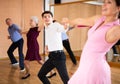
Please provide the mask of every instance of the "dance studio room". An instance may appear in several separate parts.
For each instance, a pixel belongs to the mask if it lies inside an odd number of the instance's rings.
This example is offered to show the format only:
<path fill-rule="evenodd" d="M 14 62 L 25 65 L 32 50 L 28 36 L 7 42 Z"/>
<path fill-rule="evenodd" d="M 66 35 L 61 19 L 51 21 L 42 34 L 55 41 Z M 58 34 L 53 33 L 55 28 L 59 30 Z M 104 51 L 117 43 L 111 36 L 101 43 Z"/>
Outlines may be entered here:
<path fill-rule="evenodd" d="M 120 0 L 0 0 L 0 40 L 1 38 L 0 45 L 0 84 L 120 84 Z"/>

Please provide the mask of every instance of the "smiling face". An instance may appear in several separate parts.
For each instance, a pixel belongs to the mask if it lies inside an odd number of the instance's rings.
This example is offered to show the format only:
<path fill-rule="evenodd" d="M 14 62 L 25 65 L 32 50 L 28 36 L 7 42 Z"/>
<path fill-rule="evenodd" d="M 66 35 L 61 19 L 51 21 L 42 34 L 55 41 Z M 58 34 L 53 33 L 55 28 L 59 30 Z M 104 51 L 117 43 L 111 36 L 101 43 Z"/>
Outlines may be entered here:
<path fill-rule="evenodd" d="M 36 27 L 36 25 L 35 20 L 34 22 L 31 18 L 30 21 L 30 23 L 29 23 L 31 27 Z"/>
<path fill-rule="evenodd" d="M 102 15 L 107 16 L 115 16 L 119 14 L 120 8 L 120 7 L 117 6 L 115 0 L 104 0 L 104 3 L 102 7 Z"/>

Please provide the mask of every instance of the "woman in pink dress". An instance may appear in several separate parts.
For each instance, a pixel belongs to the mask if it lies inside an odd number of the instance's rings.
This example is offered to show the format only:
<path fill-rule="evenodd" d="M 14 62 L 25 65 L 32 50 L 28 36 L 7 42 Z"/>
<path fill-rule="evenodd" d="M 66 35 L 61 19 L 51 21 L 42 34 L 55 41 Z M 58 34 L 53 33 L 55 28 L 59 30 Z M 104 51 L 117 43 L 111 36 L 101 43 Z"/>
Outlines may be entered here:
<path fill-rule="evenodd" d="M 72 25 L 76 25 L 80 27 L 80 25 L 82 25 L 93 26 L 89 29 L 88 34 L 88 38 L 84 47 L 83 50 L 81 57 L 79 66 L 77 70 L 71 78 L 68 83 L 69 84 L 111 84 L 111 73 L 110 68 L 106 60 L 106 59 L 105 55 L 120 38 L 120 24 L 119 20 L 120 10 L 120 0 L 104 0 L 104 3 L 102 7 L 102 16 L 95 16 L 88 19 L 76 19 L 71 22 Z"/>

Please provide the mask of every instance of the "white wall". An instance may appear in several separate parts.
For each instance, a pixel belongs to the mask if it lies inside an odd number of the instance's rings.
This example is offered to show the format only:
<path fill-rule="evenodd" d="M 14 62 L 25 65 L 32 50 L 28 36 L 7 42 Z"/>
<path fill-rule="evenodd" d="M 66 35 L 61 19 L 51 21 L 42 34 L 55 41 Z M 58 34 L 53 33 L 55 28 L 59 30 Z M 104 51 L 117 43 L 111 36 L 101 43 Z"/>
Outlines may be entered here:
<path fill-rule="evenodd" d="M 50 0 L 45 0 L 45 11 L 46 11 L 50 9 Z"/>

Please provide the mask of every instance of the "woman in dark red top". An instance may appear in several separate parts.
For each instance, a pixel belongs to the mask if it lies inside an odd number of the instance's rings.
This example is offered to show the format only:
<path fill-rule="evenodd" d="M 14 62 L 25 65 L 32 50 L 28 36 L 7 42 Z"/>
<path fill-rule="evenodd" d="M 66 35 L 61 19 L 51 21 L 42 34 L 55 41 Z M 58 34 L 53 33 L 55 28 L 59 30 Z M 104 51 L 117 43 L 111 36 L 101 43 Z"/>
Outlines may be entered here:
<path fill-rule="evenodd" d="M 41 29 L 38 27 L 38 18 L 34 16 L 34 18 L 33 16 L 30 20 L 30 25 L 31 27 L 27 33 L 27 52 L 24 63 L 25 63 L 26 71 L 26 73 L 23 78 L 22 76 L 22 79 L 25 79 L 29 77 L 30 75 L 30 66 L 29 62 L 32 61 L 36 60 L 39 64 L 43 64 L 43 60 L 42 62 L 39 52 L 39 45 L 37 39 L 37 38 L 39 35 Z"/>

